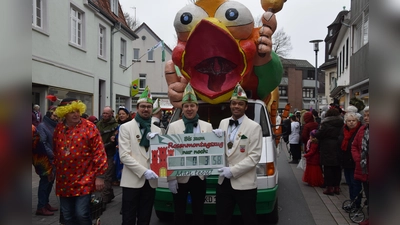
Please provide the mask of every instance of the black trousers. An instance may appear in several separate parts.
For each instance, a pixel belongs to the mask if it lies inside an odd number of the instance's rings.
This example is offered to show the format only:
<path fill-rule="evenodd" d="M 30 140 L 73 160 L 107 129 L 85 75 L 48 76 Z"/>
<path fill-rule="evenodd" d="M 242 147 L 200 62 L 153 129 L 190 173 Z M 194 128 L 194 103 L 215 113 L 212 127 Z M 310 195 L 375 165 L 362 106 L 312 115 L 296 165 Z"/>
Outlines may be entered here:
<path fill-rule="evenodd" d="M 299 144 L 290 144 L 290 151 L 292 155 L 292 160 L 300 160 L 301 158 L 301 145 Z"/>
<path fill-rule="evenodd" d="M 135 225 L 137 220 L 137 225 L 146 225 L 150 224 L 151 217 L 155 196 L 155 189 L 150 186 L 147 180 L 142 188 L 130 188 L 122 187 L 122 225 Z"/>
<path fill-rule="evenodd" d="M 231 220 L 234 210 L 235 205 L 238 204 L 242 217 L 243 223 L 247 225 L 257 225 L 256 207 L 257 193 L 257 189 L 243 190 L 234 190 L 231 185 L 230 179 L 225 178 L 222 184 L 217 186 L 216 195 L 217 202 L 216 206 L 217 218 L 217 225 L 231 225 Z"/>
<path fill-rule="evenodd" d="M 341 168 L 340 166 L 324 166 L 324 172 L 323 170 L 324 175 L 324 179 L 326 186 L 340 186 L 341 176 L 342 173 Z"/>
<path fill-rule="evenodd" d="M 178 194 L 173 194 L 174 208 L 174 225 L 187 225 L 185 219 L 187 202 L 188 198 L 188 194 L 190 191 L 190 196 L 192 208 L 193 218 L 193 225 L 203 225 L 204 223 L 203 207 L 206 193 L 206 179 L 202 180 L 197 176 L 192 176 L 187 183 L 183 184 L 184 183 L 178 183 Z"/>

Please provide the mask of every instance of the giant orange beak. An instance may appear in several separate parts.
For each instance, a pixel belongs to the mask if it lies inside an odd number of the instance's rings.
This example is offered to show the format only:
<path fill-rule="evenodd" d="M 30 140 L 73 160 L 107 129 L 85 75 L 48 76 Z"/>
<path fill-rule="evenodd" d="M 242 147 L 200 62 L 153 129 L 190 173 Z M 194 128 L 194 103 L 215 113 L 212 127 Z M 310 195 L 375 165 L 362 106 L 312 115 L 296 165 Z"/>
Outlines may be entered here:
<path fill-rule="evenodd" d="M 224 25 L 220 24 L 216 19 L 209 18 L 200 21 L 190 34 L 185 47 L 182 57 L 182 72 L 190 81 L 193 88 L 202 100 L 212 103 L 217 103 L 228 100 L 236 84 L 240 81 L 245 73 L 247 67 L 246 56 L 240 47 L 237 40 L 231 35 Z M 207 45 L 207 47 L 202 46 Z"/>

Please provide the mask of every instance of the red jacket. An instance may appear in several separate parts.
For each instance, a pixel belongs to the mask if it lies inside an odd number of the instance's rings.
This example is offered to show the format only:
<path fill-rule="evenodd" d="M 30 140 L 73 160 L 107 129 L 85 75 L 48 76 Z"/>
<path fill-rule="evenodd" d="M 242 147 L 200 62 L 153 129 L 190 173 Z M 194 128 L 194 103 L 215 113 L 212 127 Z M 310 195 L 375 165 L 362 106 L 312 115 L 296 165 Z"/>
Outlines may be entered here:
<path fill-rule="evenodd" d="M 319 126 L 317 122 L 315 122 L 314 118 L 311 112 L 306 112 L 303 116 L 305 123 L 305 124 L 302 129 L 301 138 L 302 141 L 304 145 L 304 149 L 306 149 L 306 145 L 308 141 L 310 136 L 310 132 L 315 129 L 318 129 L 318 125 Z"/>
<path fill-rule="evenodd" d="M 367 156 L 367 168 L 368 174 L 363 174 L 362 169 L 360 164 L 361 158 L 361 151 L 362 141 L 366 127 L 364 124 L 358 131 L 353 141 L 351 150 L 355 165 L 354 179 L 364 182 L 369 180 L 369 156 Z"/>
<path fill-rule="evenodd" d="M 313 141 L 310 145 L 310 148 L 308 152 L 304 156 L 306 159 L 306 163 L 312 165 L 320 165 L 320 153 L 318 147 L 318 143 L 313 143 Z"/>
<path fill-rule="evenodd" d="M 99 130 L 96 127 L 93 123 L 85 119 L 81 119 L 81 122 L 74 127 L 69 128 L 62 123 L 58 123 L 55 129 L 53 139 L 54 163 L 56 166 L 56 196 L 67 197 L 80 196 L 93 193 L 95 190 L 95 179 L 106 172 L 108 166 L 107 161 L 107 157 Z"/>

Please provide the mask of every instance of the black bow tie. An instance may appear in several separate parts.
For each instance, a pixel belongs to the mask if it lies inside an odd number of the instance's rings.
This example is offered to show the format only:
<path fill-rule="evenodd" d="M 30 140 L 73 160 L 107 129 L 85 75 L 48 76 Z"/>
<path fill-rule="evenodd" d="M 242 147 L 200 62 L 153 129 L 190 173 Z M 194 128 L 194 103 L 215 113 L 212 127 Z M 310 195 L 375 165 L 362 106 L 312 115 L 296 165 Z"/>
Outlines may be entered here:
<path fill-rule="evenodd" d="M 236 126 L 240 125 L 239 124 L 238 120 L 234 120 L 230 119 L 229 121 L 229 125 L 232 126 L 234 124 Z"/>
<path fill-rule="evenodd" d="M 196 123 L 193 123 L 193 127 L 197 127 L 198 125 L 197 121 Z"/>

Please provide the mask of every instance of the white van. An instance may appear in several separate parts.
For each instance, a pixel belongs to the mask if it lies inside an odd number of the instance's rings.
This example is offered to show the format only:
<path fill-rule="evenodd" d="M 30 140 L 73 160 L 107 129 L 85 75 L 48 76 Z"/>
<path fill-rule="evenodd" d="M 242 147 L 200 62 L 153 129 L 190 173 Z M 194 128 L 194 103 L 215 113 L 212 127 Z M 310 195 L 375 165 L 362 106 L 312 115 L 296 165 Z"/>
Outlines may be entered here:
<path fill-rule="evenodd" d="M 267 220 L 268 223 L 274 224 L 278 222 L 278 198 L 277 194 L 278 186 L 277 151 L 273 134 L 270 118 L 264 102 L 259 100 L 253 100 L 249 99 L 246 114 L 249 118 L 260 124 L 263 134 L 262 155 L 259 163 L 257 166 L 257 183 L 258 187 L 257 204 L 257 214 L 260 220 Z M 167 220 L 173 218 L 173 203 L 172 194 L 169 190 L 166 178 L 159 178 L 159 186 L 156 190 L 156 194 L 154 206 L 157 217 L 161 220 Z M 210 122 L 214 129 L 218 128 L 220 121 L 223 119 L 231 116 L 231 110 L 228 102 L 217 104 L 211 104 L 199 101 L 199 107 L 198 114 L 201 120 Z M 215 203 L 216 189 L 218 178 L 217 174 L 207 177 L 207 191 L 205 200 L 204 211 L 204 215 L 216 215 L 216 207 Z M 181 109 L 176 109 L 171 119 L 171 122 L 178 120 L 181 114 Z M 191 208 L 190 199 L 188 199 L 187 210 L 187 214 L 191 214 Z M 240 215 L 240 210 L 236 207 L 233 215 Z"/>

